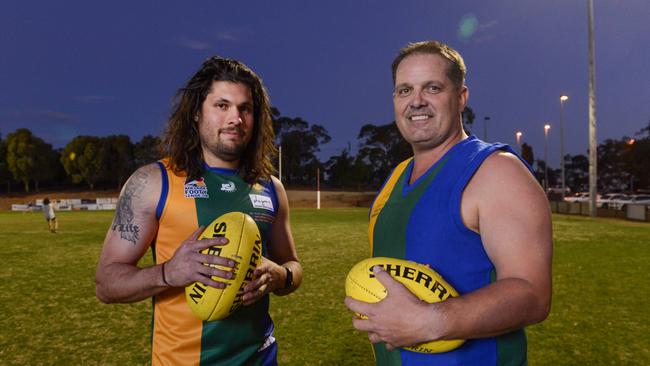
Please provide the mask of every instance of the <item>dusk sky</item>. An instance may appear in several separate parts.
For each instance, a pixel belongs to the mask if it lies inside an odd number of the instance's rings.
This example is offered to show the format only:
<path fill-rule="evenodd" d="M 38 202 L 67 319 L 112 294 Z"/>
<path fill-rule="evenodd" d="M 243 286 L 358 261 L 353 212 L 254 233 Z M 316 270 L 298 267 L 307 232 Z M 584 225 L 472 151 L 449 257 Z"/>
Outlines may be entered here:
<path fill-rule="evenodd" d="M 398 50 L 409 42 L 430 39 L 442 40 L 461 52 L 468 67 L 469 104 L 476 114 L 473 133 L 484 139 L 484 118 L 489 115 L 487 140 L 516 144 L 515 131 L 523 131 L 523 141 L 532 145 L 537 158 L 543 158 L 545 122 L 552 125 L 549 137 L 550 166 L 559 167 L 560 94 L 570 96 L 565 105 L 565 151 L 570 154 L 586 154 L 588 143 L 588 37 L 586 0 L 394 1 L 172 1 L 93 2 L 87 1 L 25 1 L 4 1 L 0 7 L 0 132 L 3 136 L 24 126 L 55 147 L 62 147 L 77 135 L 128 134 L 134 143 L 147 134 L 160 135 L 170 108 L 170 99 L 207 57 L 215 54 L 244 61 L 264 79 L 273 104 L 285 115 L 325 126 L 333 140 L 322 148 L 321 161 L 337 154 L 350 143 L 356 152 L 358 131 L 365 123 L 384 124 L 393 120 L 390 65 Z M 598 139 L 629 137 L 649 123 L 650 108 L 650 0 L 594 0 Z"/>

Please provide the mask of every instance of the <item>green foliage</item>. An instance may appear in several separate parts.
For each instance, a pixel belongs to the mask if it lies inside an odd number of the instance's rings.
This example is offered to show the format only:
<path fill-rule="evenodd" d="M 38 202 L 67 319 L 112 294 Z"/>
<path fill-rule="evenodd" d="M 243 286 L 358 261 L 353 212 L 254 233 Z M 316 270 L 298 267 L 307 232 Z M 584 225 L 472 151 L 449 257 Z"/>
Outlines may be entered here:
<path fill-rule="evenodd" d="M 11 172 L 9 170 L 7 160 L 7 147 L 6 140 L 2 139 L 2 135 L 0 133 L 0 185 L 4 186 L 5 182 L 8 188 L 9 187 L 12 176 Z"/>
<path fill-rule="evenodd" d="M 462 112 L 461 115 L 463 123 L 463 126 L 466 132 L 466 133 L 470 134 L 472 129 L 473 123 L 475 119 L 475 114 L 473 110 L 468 106 L 466 106 Z"/>
<path fill-rule="evenodd" d="M 161 142 L 160 138 L 150 135 L 145 135 L 140 141 L 136 143 L 133 149 L 134 161 L 134 165 L 136 168 L 156 161 L 162 158 L 161 146 Z"/>
<path fill-rule="evenodd" d="M 102 176 L 107 180 L 115 183 L 117 188 L 120 189 L 125 181 L 134 170 L 134 161 L 133 145 L 129 137 L 125 135 L 113 135 L 102 138 L 102 155 L 104 159 L 102 167 Z"/>
<path fill-rule="evenodd" d="M 282 147 L 282 160 L 283 178 L 288 184 L 311 185 L 315 180 L 315 175 L 316 169 L 321 165 L 315 154 L 320 151 L 320 146 L 329 142 L 331 139 L 328 132 L 323 126 L 316 124 L 311 125 L 299 117 L 294 118 L 279 116 L 279 112 L 275 108 L 274 113 L 273 125 L 276 138 L 276 144 Z"/>
<path fill-rule="evenodd" d="M 528 145 L 527 143 L 523 143 L 521 147 L 522 150 L 521 153 L 522 158 L 532 167 L 535 161 L 534 153 L 533 150 L 532 146 Z"/>
<path fill-rule="evenodd" d="M 7 148 L 6 159 L 8 168 L 15 179 L 23 182 L 25 192 L 29 192 L 29 183 L 32 179 L 38 181 L 44 178 L 44 174 L 48 172 L 52 168 L 50 159 L 52 150 L 51 145 L 47 144 L 41 139 L 33 135 L 31 131 L 22 127 L 7 136 Z"/>
<path fill-rule="evenodd" d="M 112 212 L 56 212 L 60 222 L 60 234 L 50 234 L 40 213 L 3 213 L 0 217 L 0 256 L 4 261 L 0 273 L 3 289 L 0 303 L 0 365 L 141 365 L 149 363 L 151 314 L 150 300 L 133 304 L 103 305 L 94 297 L 94 272 L 106 230 L 111 221 Z M 650 347 L 647 340 L 650 313 L 645 294 L 650 293 L 649 224 L 568 216 L 554 216 L 554 296 L 551 314 L 545 322 L 528 328 L 529 358 L 531 365 L 650 365 Z M 297 292 L 285 297 L 272 296 L 271 311 L 275 322 L 280 365 L 372 365 L 372 352 L 366 336 L 351 327 L 351 315 L 343 305 L 345 276 L 352 265 L 368 255 L 366 235 L 367 209 L 293 209 L 292 226 L 298 252 L 305 271 L 303 284 Z M 151 265 L 151 255 L 147 252 L 140 265 Z"/>
<path fill-rule="evenodd" d="M 85 181 L 92 190 L 95 184 L 102 176 L 102 169 L 105 157 L 100 137 L 92 136 L 77 136 L 64 148 L 60 160 L 66 172 L 73 182 L 77 184 Z"/>
<path fill-rule="evenodd" d="M 584 155 L 578 155 L 572 156 L 568 155 L 568 159 L 566 160 L 565 171 L 566 186 L 570 187 L 571 191 L 576 192 L 584 191 L 588 190 L 589 176 L 588 174 L 589 164 L 588 158 Z"/>
<path fill-rule="evenodd" d="M 370 172 L 367 176 L 366 184 L 376 188 L 380 186 L 397 164 L 409 157 L 412 156 L 412 150 L 410 146 L 402 137 L 395 123 L 392 122 L 387 124 L 378 126 L 367 124 L 362 127 L 358 135 L 359 143 L 359 152 L 357 157 L 359 165 L 363 164 L 369 168 Z"/>

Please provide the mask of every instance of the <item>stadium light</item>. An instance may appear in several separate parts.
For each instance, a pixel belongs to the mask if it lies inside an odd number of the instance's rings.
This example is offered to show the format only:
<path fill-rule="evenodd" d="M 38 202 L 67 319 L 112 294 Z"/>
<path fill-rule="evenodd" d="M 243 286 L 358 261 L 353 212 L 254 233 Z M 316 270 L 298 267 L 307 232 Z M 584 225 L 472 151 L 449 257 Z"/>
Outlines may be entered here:
<path fill-rule="evenodd" d="M 565 187 L 565 161 L 564 155 L 565 157 L 564 148 L 564 102 L 568 100 L 568 95 L 561 95 L 560 98 L 560 139 L 561 171 L 561 182 L 562 196 L 562 200 L 564 200 L 565 192 L 566 188 Z"/>
<path fill-rule="evenodd" d="M 545 145 L 545 167 L 544 184 L 545 192 L 548 192 L 548 137 L 549 131 L 551 127 L 549 123 L 544 125 Z"/>

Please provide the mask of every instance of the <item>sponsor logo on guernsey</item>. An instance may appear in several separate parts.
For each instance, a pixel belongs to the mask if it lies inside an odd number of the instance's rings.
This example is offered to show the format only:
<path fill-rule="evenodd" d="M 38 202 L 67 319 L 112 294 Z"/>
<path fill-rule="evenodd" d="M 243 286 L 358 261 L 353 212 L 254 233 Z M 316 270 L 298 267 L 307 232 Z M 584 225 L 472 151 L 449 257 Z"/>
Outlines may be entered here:
<path fill-rule="evenodd" d="M 274 209 L 272 201 L 270 197 L 256 194 L 249 194 L 251 202 L 253 206 L 253 207 L 258 208 L 265 209 L 270 211 L 274 211 Z"/>
<path fill-rule="evenodd" d="M 209 198 L 207 187 L 205 183 L 204 178 L 198 178 L 200 179 L 193 180 L 185 183 L 184 190 L 184 194 L 186 198 Z"/>
<path fill-rule="evenodd" d="M 228 192 L 234 192 L 236 191 L 236 187 L 234 182 L 230 181 L 226 183 L 222 183 L 221 187 L 221 191 Z"/>

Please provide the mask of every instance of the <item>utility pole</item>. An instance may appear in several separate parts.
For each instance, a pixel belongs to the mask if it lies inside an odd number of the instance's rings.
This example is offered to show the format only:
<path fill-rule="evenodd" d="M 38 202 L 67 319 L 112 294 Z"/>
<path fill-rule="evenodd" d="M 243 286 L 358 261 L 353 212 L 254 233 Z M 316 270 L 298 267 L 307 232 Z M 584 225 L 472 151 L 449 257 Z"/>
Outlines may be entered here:
<path fill-rule="evenodd" d="M 596 202 L 597 196 L 597 160 L 596 111 L 595 58 L 594 25 L 593 14 L 593 0 L 587 0 L 588 8 L 588 22 L 589 28 L 588 32 L 589 38 L 589 192 L 590 198 L 589 211 L 592 218 L 597 216 Z"/>
<path fill-rule="evenodd" d="M 568 100 L 568 96 L 564 95 L 560 95 L 560 139 L 561 171 L 561 182 L 562 196 L 562 200 L 564 200 L 566 187 L 565 186 L 565 163 L 564 158 L 565 154 L 564 151 L 564 101 Z"/>

